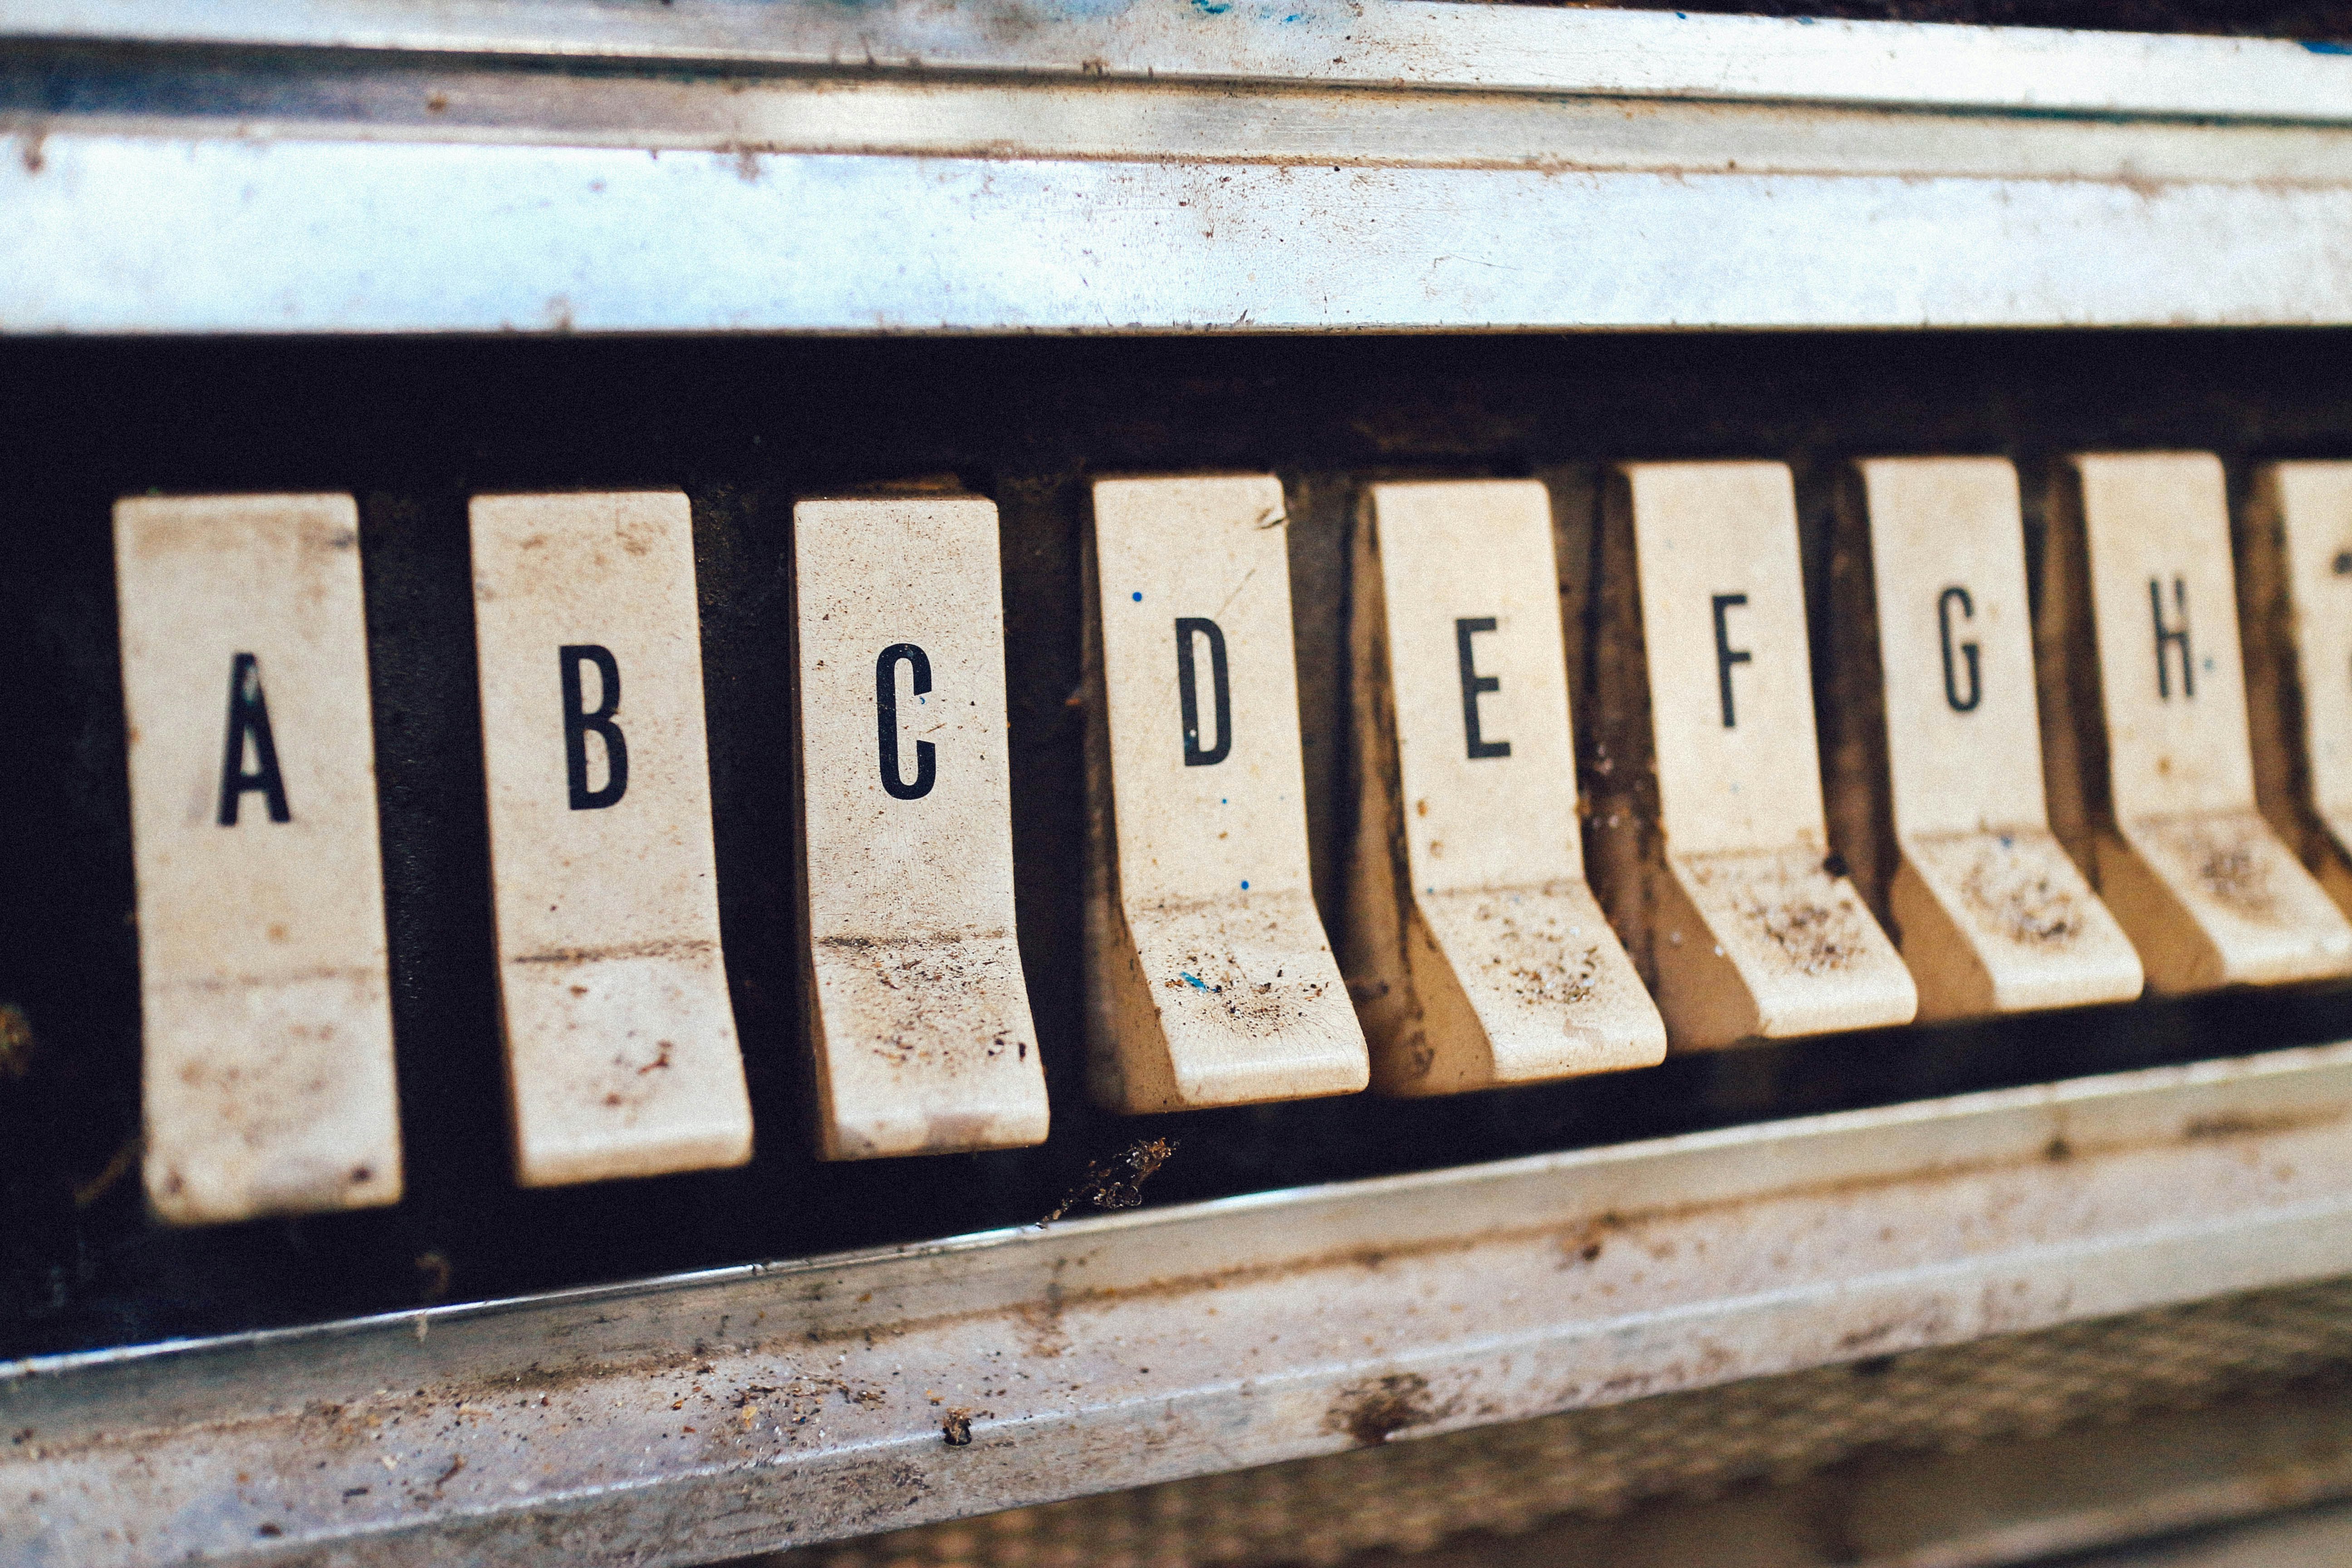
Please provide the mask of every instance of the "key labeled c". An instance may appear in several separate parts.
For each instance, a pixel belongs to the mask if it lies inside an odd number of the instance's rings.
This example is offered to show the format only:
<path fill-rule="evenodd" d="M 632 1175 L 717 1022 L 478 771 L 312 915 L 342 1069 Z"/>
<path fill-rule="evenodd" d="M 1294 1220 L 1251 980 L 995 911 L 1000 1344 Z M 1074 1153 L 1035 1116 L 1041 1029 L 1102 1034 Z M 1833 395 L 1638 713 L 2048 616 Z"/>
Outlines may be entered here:
<path fill-rule="evenodd" d="M 902 662 L 909 666 L 911 692 L 919 698 L 932 690 L 930 664 L 923 649 L 910 642 L 889 645 L 878 655 L 876 667 L 877 722 L 880 778 L 886 792 L 894 799 L 912 801 L 929 794 L 936 779 L 936 749 L 930 742 L 915 742 L 916 768 L 913 782 L 907 782 L 902 775 L 898 712 L 897 668 Z"/>

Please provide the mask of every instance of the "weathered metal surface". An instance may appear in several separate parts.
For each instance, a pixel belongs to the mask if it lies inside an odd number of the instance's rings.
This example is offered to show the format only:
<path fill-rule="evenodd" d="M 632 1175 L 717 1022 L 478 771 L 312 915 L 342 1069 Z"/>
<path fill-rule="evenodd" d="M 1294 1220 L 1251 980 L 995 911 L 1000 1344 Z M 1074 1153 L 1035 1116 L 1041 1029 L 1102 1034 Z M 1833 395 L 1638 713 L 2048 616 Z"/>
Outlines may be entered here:
<path fill-rule="evenodd" d="M 690 1562 L 1612 1401 L 2340 1273 L 2352 1259 L 2352 1044 L 2041 1087 L 839 1258 L 215 1341 L 16 1363 L 0 1375 L 0 1541 L 12 1563 L 132 1563 L 182 1558 L 365 1563 L 501 1562 L 553 1550 L 583 1563 Z"/>
<path fill-rule="evenodd" d="M 1895 102 L 2034 110 L 2339 121 L 2352 116 L 2352 58 L 2288 41 L 1391 0 L 996 0 L 946 5 L 914 0 L 845 5 L 828 0 L 690 0 L 656 6 L 603 0 L 443 0 L 426 8 L 393 0 L 234 0 L 196 7 L 157 0 L 10 0 L 0 36 L 615 58 L 1299 81 L 1853 103 Z"/>
<path fill-rule="evenodd" d="M 2197 183 L 2148 190 L 2090 181 L 1455 170 L 651 153 L 603 148 L 195 140 L 54 131 L 0 164 L 0 321 L 14 332 L 555 331 L 1115 331 L 2322 323 L 2352 321 L 2352 209 L 2337 188 Z"/>
<path fill-rule="evenodd" d="M 17 332 L 1190 331 L 2277 324 L 2350 321 L 2352 59 L 2286 42 L 1379 1 L 1354 6 L 835 5 L 814 1 L 396 6 L 372 0 L 183 9 L 135 0 L 17 0 L 0 18 L 0 330 Z"/>
<path fill-rule="evenodd" d="M 689 73 L 642 64 L 552 70 L 541 61 L 270 50 L 207 57 L 194 74 L 185 51 L 0 43 L 0 124 L 31 142 L 47 131 L 71 129 L 253 139 L 520 142 L 748 153 L 798 152 L 1370 166 L 2053 178 L 2124 183 L 2142 191 L 2185 181 L 2341 184 L 2352 180 L 2352 135 L 2341 125 L 2254 119 L 2192 121 L 2047 115 L 1537 92 L 1105 77 L 1075 81 L 870 68 Z"/>

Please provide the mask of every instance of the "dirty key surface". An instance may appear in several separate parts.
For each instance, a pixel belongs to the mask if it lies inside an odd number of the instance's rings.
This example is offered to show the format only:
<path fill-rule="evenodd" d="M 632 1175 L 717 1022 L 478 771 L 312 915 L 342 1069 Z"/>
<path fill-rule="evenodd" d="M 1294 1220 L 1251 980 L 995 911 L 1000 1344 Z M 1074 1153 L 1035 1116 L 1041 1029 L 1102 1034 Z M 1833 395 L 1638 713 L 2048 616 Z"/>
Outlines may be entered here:
<path fill-rule="evenodd" d="M 173 1223 L 205 1223 L 395 1203 L 403 1189 L 356 507 L 347 495 L 129 499 L 115 507 L 115 542 L 136 877 L 144 1062 L 145 1183 L 152 1211 Z"/>
<path fill-rule="evenodd" d="M 2352 909 L 2352 461 L 2288 461 L 2264 466 L 2255 477 L 2253 552 L 2276 551 L 2270 562 L 2250 561 L 2249 567 L 2269 566 L 2277 595 L 2267 608 L 2280 625 L 2250 628 L 2282 637 L 2292 648 L 2292 672 L 2282 671 L 2252 700 L 2273 705 L 2268 719 L 2275 754 L 2265 757 L 2258 738 L 2255 755 L 2259 785 L 2265 763 L 2275 772 L 2273 826 L 2315 818 L 2333 847 L 2305 855 L 2340 907 Z"/>
<path fill-rule="evenodd" d="M 1645 867 L 1647 944 L 1672 1044 L 1686 1049 L 1909 1022 L 1916 992 L 1894 947 L 1829 854 L 1814 724 L 1810 658 L 1791 477 L 1780 463 L 1627 464 L 1611 492 L 1615 530 L 1631 535 L 1656 784 L 1657 840 Z"/>
<path fill-rule="evenodd" d="M 2307 979 L 2352 972 L 2352 926 L 2259 814 L 2252 758 L 2224 481 L 2220 460 L 2204 453 L 2086 454 L 2073 458 L 2053 510 L 2052 611 L 2062 652 L 2051 668 L 2095 675 L 2096 705 L 2081 700 L 2054 729 L 2069 764 L 2066 796 L 2080 855 L 2095 865 L 2100 892 L 2136 944 L 2152 988 L 2168 992 Z"/>
<path fill-rule="evenodd" d="M 810 983 L 804 989 L 816 1074 L 819 1152 L 829 1159 L 931 1153 L 1036 1144 L 1048 1133 L 1045 1084 L 1016 940 L 1001 576 L 996 506 L 984 498 L 926 497 L 803 500 L 793 510 L 803 859 L 799 879 Z"/>
<path fill-rule="evenodd" d="M 1917 984 L 1925 1020 L 2126 1000 L 2140 994 L 2143 973 L 2129 942 L 2048 827 L 2021 514 L 2015 470 L 2000 458 L 1868 459 L 1856 465 L 1867 516 L 1885 743 L 1885 773 L 1849 784 L 1883 795 L 1900 854 L 1887 889 L 1903 953 Z"/>
<path fill-rule="evenodd" d="M 1367 1047 L 1310 893 L 1283 490 L 1272 476 L 1100 480 L 1094 485 L 1093 723 L 1089 736 L 1095 881 L 1089 895 L 1090 1088 L 1107 1107 L 1137 1112 L 1354 1092 L 1368 1082 Z"/>
<path fill-rule="evenodd" d="M 1664 1026 L 1584 879 L 1567 673 L 1549 496 L 1536 480 L 1377 484 L 1369 489 L 1357 522 L 1353 630 L 1360 796 L 1346 964 L 1372 1049 L 1375 1087 L 1387 1093 L 1443 1093 L 1653 1064 L 1665 1055 Z"/>
<path fill-rule="evenodd" d="M 470 512 L 500 999 L 509 1068 L 518 1176 L 529 1186 L 740 1164 L 751 1153 L 751 1113 L 721 957 L 690 519 L 683 494 L 647 493 L 477 496 Z"/>

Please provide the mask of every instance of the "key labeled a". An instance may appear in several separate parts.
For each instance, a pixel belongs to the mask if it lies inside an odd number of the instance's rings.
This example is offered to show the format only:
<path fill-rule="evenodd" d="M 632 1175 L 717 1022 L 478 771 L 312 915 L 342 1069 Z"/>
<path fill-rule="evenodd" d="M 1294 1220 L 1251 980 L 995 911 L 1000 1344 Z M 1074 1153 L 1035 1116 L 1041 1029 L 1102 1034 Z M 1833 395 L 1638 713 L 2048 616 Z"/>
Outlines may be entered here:
<path fill-rule="evenodd" d="M 394 1204 L 403 1189 L 357 510 L 348 495 L 128 499 L 115 506 L 114 528 L 137 904 L 143 1048 L 144 1184 L 152 1211 L 170 1223 L 193 1224 Z"/>
<path fill-rule="evenodd" d="M 794 668 L 799 721 L 800 902 L 803 914 L 803 1006 L 816 1068 L 818 1152 L 835 1160 L 1014 1147 L 1042 1142 L 1049 1126 L 1045 1087 L 1016 938 L 998 517 L 992 502 L 971 496 L 802 500 L 794 508 Z"/>
<path fill-rule="evenodd" d="M 2077 455 L 2062 468 L 2051 513 L 2043 700 L 2053 822 L 2135 944 L 2152 990 L 2181 994 L 2236 984 L 2269 984 L 2352 973 L 2352 926 L 2260 814 L 2252 754 L 2223 468 L 2210 453 Z"/>
<path fill-rule="evenodd" d="M 1283 492 L 1273 476 L 1101 479 L 1094 485 L 1087 604 L 1090 862 L 1087 891 L 1090 1090 L 1107 1107 L 1130 1113 L 1306 1098 L 1360 1090 L 1370 1076 L 1364 1038 L 1318 916 L 1310 888 Z"/>
<path fill-rule="evenodd" d="M 2126 1000 L 2138 995 L 2144 978 L 2131 944 L 2049 828 L 2021 510 L 2014 468 L 1998 458 L 1865 459 L 1854 465 L 1841 498 L 1839 552 L 1856 567 L 1832 630 L 1841 736 L 1832 811 L 1835 843 L 1868 899 L 1890 912 L 1899 947 L 1919 989 L 1921 1018 L 1937 1019 Z"/>
<path fill-rule="evenodd" d="M 1381 483 L 1366 492 L 1356 524 L 1352 644 L 1360 798 L 1343 960 L 1370 1048 L 1374 1088 L 1396 1095 L 1446 1093 L 1654 1064 L 1666 1053 L 1665 1027 L 1584 879 L 1566 664 L 1548 492 L 1538 481 Z"/>
<path fill-rule="evenodd" d="M 1760 462 L 1623 464 L 1610 482 L 1602 535 L 1601 704 L 1609 718 L 1593 766 L 1600 834 L 1634 836 L 1636 852 L 1594 857 L 1610 869 L 1604 901 L 1654 993 L 1676 1050 L 1906 1023 L 1916 1010 L 1916 989 L 1896 952 L 1831 854 L 1823 809 L 1792 481 L 1785 465 Z"/>
<path fill-rule="evenodd" d="M 531 1187 L 733 1165 L 751 1157 L 751 1120 L 720 947 L 691 524 L 687 498 L 675 492 L 479 495 L 471 501 L 471 543 L 499 977 L 519 1180 Z"/>

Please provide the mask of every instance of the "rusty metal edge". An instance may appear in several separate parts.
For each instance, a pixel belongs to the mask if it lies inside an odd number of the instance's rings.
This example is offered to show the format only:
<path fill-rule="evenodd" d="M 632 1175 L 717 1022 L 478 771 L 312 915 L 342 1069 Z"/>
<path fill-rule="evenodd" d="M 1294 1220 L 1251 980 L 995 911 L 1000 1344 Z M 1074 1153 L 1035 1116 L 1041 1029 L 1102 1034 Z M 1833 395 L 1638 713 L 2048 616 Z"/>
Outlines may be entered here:
<path fill-rule="evenodd" d="M 665 157 L 624 148 L 106 135 L 52 126 L 0 163 L 0 324 L 10 334 L 540 332 L 1057 333 L 2296 325 L 2352 321 L 2352 280 L 2333 261 L 2352 241 L 2352 218 L 2337 189 L 2210 179 L 2142 195 L 2113 181 L 1458 169 L 694 152 Z"/>
<path fill-rule="evenodd" d="M 558 1543 L 585 1562 L 693 1562 L 1137 1484 L 2344 1273 L 2352 1268 L 2352 1043 L 2011 1090 L 853 1254 L 237 1336 L 15 1363 L 1 1372 L 0 1523 L 0 1562 L 129 1563 L 199 1554 L 236 1561 L 515 1561 Z M 940 1438 L 961 1410 L 972 1441 Z"/>
<path fill-rule="evenodd" d="M 852 1279 L 907 1266 L 929 1269 L 974 1254 L 1059 1253 L 1119 1235 L 1220 1226 L 1271 1214 L 1292 1225 L 1311 1210 L 1343 1208 L 1370 1213 L 1403 1195 L 1508 1188 L 1544 1178 L 1608 1169 L 1643 1174 L 1674 1163 L 1716 1164 L 1698 1183 L 1639 1183 L 1659 1200 L 1673 1192 L 1684 1205 L 1739 1201 L 1791 1186 L 1783 1173 L 1753 1175 L 1709 1158 L 1767 1148 L 1784 1157 L 1797 1145 L 1846 1143 L 1833 1166 L 1814 1168 L 1802 1185 L 1827 1189 L 1875 1180 L 1924 1177 L 2012 1160 L 2033 1151 L 2042 1132 L 1949 1139 L 1934 1134 L 2012 1116 L 2141 1108 L 2200 1093 L 2242 1102 L 2249 1089 L 2312 1121 L 2352 1114 L 2352 1040 L 1783 1120 L 1386 1177 L 1316 1184 L 958 1235 L 924 1242 L 722 1267 L 528 1295 L 450 1303 L 296 1326 L 0 1361 L 0 1401 L 17 1384 L 199 1356 L 304 1348 L 327 1340 L 388 1332 L 417 1335 L 519 1313 L 598 1313 L 606 1307 L 719 1288 Z M 2098 1148 L 2098 1128 L 2074 1128 L 2074 1152 Z M 1398 1246 L 1437 1238 L 1392 1227 L 1381 1239 Z M 1851 1143 L 1855 1134 L 1874 1135 L 1864 1146 Z"/>
<path fill-rule="evenodd" d="M 2341 121 L 2352 116 L 2352 62 L 2293 41 L 1399 0 L 1305 0 L 1199 5 L 1173 0 L 1032 5 L 1008 0 L 944 6 L 911 0 L 845 8 L 824 0 L 688 0 L 658 7 L 555 0 L 447 0 L 425 8 L 388 0 L 221 0 L 197 7 L 160 0 L 12 0 L 0 10 L 0 37 L 185 45 L 325 48 L 720 64 L 1360 84 L 1838 103 L 1898 103 L 2048 112 Z"/>

